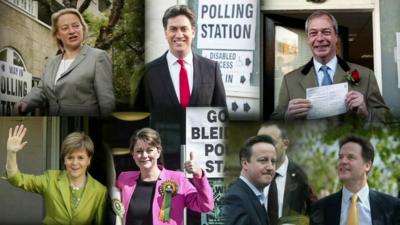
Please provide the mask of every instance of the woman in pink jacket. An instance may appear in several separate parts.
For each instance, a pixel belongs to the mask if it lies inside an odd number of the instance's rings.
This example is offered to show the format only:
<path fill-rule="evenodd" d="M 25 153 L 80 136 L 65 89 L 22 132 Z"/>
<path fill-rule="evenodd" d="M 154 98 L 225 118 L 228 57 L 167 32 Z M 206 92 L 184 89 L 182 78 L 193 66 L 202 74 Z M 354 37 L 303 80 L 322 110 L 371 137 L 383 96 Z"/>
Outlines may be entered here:
<path fill-rule="evenodd" d="M 124 208 L 124 225 L 142 225 L 146 224 L 161 225 L 165 224 L 172 225 L 183 225 L 183 220 L 184 208 L 187 207 L 194 211 L 201 212 L 209 212 L 214 208 L 213 193 L 203 170 L 194 165 L 192 154 L 189 161 L 185 162 L 185 167 L 186 171 L 193 174 L 193 181 L 194 185 L 185 177 L 184 173 L 175 171 L 168 170 L 157 164 L 162 152 L 161 141 L 158 132 L 149 128 L 143 128 L 133 135 L 130 142 L 130 151 L 136 164 L 141 170 L 137 171 L 122 172 L 117 179 L 117 187 L 121 190 L 122 201 Z"/>

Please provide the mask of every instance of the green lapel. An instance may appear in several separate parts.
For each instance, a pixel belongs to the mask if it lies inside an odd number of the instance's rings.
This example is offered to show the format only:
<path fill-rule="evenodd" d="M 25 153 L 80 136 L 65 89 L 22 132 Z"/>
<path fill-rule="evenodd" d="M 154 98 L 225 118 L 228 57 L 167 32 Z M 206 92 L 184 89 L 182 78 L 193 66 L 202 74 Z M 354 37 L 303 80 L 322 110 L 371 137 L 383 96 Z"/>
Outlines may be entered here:
<path fill-rule="evenodd" d="M 70 186 L 66 171 L 64 169 L 58 179 L 57 186 L 58 190 L 59 190 L 64 202 L 64 204 L 68 212 L 70 219 L 72 216 L 71 202 Z"/>
<path fill-rule="evenodd" d="M 314 67 L 312 67 L 305 76 L 301 76 L 300 81 L 301 86 L 304 88 L 304 93 L 306 93 L 306 90 L 307 88 L 316 87 L 318 86 L 318 84 L 315 77 L 316 77 L 314 69 Z"/>
<path fill-rule="evenodd" d="M 339 64 L 338 64 L 336 68 L 336 69 L 334 77 L 333 84 L 344 83 L 342 82 L 347 82 L 346 75 L 346 73 Z"/>
<path fill-rule="evenodd" d="M 77 213 L 81 212 L 85 210 L 85 204 L 90 202 L 90 201 L 93 197 L 93 193 L 96 193 L 96 190 L 94 190 L 95 186 L 94 184 L 94 180 L 90 175 L 89 173 L 86 173 L 87 179 L 87 181 L 82 194 L 81 199 L 77 207 L 74 212 Z"/>

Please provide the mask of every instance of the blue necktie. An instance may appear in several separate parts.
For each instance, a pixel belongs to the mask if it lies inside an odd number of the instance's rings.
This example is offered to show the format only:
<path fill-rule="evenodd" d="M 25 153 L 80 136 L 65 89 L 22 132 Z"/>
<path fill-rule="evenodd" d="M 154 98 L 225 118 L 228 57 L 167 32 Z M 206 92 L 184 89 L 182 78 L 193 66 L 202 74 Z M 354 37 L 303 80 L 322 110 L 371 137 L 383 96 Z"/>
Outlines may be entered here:
<path fill-rule="evenodd" d="M 320 69 L 321 70 L 322 70 L 324 74 L 323 79 L 321 85 L 322 86 L 331 85 L 332 83 L 332 81 L 328 72 L 329 67 L 325 65 L 322 65 Z"/>

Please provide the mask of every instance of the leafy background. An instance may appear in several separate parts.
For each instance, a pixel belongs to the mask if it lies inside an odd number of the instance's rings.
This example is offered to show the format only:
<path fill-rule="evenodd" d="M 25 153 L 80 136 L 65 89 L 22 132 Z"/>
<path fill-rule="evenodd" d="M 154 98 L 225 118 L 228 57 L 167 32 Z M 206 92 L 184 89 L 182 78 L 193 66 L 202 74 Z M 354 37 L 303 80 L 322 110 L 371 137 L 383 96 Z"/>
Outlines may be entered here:
<path fill-rule="evenodd" d="M 288 156 L 301 166 L 307 174 L 311 185 L 319 198 L 338 191 L 342 186 L 336 174 L 336 169 L 338 149 L 338 140 L 345 135 L 349 133 L 357 134 L 368 138 L 373 144 L 375 148 L 375 157 L 373 169 L 369 175 L 368 181 L 370 188 L 396 196 L 399 196 L 400 174 L 400 125 L 387 125 L 367 127 L 363 126 L 356 126 L 353 124 L 337 124 L 322 121 L 305 123 L 300 122 L 296 123 L 292 122 L 285 124 L 278 124 L 287 131 L 290 141 L 289 149 L 287 151 Z M 229 185 L 240 173 L 240 167 L 238 153 L 240 146 L 247 138 L 256 134 L 262 123 L 236 122 L 230 122 L 228 130 L 228 138 L 225 165 L 225 185 Z"/>

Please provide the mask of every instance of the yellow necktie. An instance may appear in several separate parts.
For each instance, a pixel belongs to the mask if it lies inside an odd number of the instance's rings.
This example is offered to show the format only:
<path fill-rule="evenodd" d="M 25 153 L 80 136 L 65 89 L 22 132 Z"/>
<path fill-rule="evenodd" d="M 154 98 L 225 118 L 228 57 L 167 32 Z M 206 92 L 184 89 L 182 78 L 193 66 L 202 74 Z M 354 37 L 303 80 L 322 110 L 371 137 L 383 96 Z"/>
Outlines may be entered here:
<path fill-rule="evenodd" d="M 355 193 L 351 198 L 351 205 L 348 212 L 348 216 L 347 225 L 359 225 L 358 214 L 357 207 L 357 203 L 358 197 Z"/>

